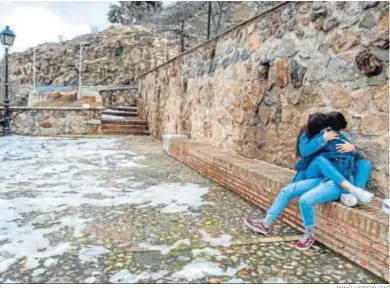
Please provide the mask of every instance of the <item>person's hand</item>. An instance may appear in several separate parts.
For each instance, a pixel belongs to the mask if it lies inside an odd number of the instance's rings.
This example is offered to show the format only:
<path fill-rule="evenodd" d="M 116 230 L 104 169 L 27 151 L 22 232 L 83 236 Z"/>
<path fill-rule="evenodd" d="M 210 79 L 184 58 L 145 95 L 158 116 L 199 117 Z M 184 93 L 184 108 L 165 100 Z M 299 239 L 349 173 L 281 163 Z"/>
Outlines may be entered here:
<path fill-rule="evenodd" d="M 336 148 L 337 152 L 344 153 L 352 152 L 356 152 L 356 147 L 350 143 L 344 140 L 341 140 L 345 143 L 343 144 L 336 144 Z"/>
<path fill-rule="evenodd" d="M 324 133 L 324 138 L 326 142 L 328 142 L 335 139 L 338 139 L 338 133 L 334 131 L 330 130 L 331 131 L 326 130 Z"/>

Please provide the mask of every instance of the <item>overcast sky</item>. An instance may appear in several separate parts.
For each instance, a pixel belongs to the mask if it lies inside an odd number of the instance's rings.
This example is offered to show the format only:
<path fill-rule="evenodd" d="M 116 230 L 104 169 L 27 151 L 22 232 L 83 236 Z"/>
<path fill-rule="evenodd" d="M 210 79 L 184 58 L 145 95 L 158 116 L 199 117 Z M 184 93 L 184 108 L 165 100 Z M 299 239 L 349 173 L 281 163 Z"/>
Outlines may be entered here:
<path fill-rule="evenodd" d="M 59 34 L 66 40 L 82 34 L 89 33 L 92 25 L 98 26 L 101 30 L 109 27 L 110 24 L 107 19 L 107 14 L 110 3 L 110 1 L 54 1 L 52 2 L 0 2 L 0 29 L 2 30 L 8 24 L 16 35 L 16 38 L 10 52 L 16 52 L 25 50 L 27 48 L 46 42 L 59 41 Z M 0 58 L 2 58 L 4 49 L 0 49 Z M 117 1 L 111 1 L 112 4 Z"/>

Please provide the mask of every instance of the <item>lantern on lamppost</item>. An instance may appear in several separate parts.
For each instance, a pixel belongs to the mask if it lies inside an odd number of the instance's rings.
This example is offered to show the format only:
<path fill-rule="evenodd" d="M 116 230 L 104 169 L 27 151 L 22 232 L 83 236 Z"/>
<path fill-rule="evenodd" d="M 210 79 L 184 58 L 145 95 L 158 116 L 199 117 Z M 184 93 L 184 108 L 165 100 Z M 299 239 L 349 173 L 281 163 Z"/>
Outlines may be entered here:
<path fill-rule="evenodd" d="M 8 49 L 13 45 L 14 41 L 16 35 L 10 30 L 9 26 L 5 26 L 7 27 L 0 33 L 0 37 L 1 43 L 5 48 L 5 88 L 4 107 L 3 128 L 3 136 L 7 136 L 11 134 L 10 128 L 9 113 L 8 83 Z"/>

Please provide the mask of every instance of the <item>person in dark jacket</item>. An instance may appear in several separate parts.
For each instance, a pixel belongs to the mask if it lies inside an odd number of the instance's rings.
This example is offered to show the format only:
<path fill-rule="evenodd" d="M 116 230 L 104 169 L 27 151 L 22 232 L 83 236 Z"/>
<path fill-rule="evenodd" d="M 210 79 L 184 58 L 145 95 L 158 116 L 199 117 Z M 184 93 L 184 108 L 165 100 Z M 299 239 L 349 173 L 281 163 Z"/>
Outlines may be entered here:
<path fill-rule="evenodd" d="M 245 223 L 249 228 L 255 232 L 265 234 L 269 232 L 271 226 L 276 220 L 280 214 L 293 198 L 299 197 L 299 204 L 305 229 L 305 233 L 298 242 L 296 247 L 300 250 L 306 250 L 310 248 L 315 241 L 313 232 L 315 223 L 315 205 L 337 200 L 339 200 L 342 194 L 348 193 L 339 185 L 344 181 L 350 183 L 331 162 L 330 160 L 319 154 L 314 155 L 319 152 L 337 154 L 341 157 L 343 153 L 355 153 L 350 143 L 343 139 L 340 139 L 337 132 L 327 129 L 329 125 L 336 123 L 329 119 L 337 115 L 327 115 L 320 113 L 315 113 L 309 117 L 307 125 L 301 129 L 297 142 L 297 152 L 302 158 L 316 156 L 311 159 L 299 160 L 296 166 L 299 168 L 292 182 L 282 189 L 267 213 L 266 218 L 257 220 L 249 218 L 245 219 Z M 320 159 L 322 165 L 331 171 L 330 175 L 324 176 L 323 171 L 319 167 L 311 166 L 319 170 L 315 171 L 308 171 L 311 165 L 317 165 L 314 159 Z M 335 176 L 344 178 L 339 184 L 329 179 Z M 357 187 L 351 184 L 356 191 L 360 191 Z M 306 178 L 308 174 L 315 178 Z M 329 146 L 330 151 L 326 151 L 329 142 Z M 337 143 L 330 143 L 335 139 Z M 336 152 L 332 152 L 335 148 Z"/>

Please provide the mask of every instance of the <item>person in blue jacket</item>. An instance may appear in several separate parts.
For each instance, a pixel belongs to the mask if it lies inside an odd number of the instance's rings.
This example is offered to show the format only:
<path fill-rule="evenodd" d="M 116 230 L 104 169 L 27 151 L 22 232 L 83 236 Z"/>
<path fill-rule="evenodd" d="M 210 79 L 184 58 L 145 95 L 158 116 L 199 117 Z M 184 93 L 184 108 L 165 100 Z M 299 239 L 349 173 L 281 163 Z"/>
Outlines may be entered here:
<path fill-rule="evenodd" d="M 355 186 L 343 176 L 343 170 L 348 170 L 343 160 L 338 163 L 332 162 L 334 158 L 329 159 L 325 158 L 331 153 L 341 156 L 345 153 L 350 153 L 348 157 L 354 157 L 358 150 L 345 139 L 339 139 L 339 133 L 336 132 L 346 127 L 346 122 L 340 121 L 340 114 L 345 121 L 341 113 L 337 112 L 332 112 L 327 115 L 321 113 L 317 113 L 310 116 L 307 125 L 303 127 L 297 141 L 297 152 L 301 157 L 297 164 L 297 173 L 291 183 L 283 188 L 268 211 L 265 218 L 259 220 L 247 218 L 244 223 L 252 230 L 258 233 L 267 234 L 271 226 L 276 220 L 280 214 L 288 204 L 291 199 L 299 197 L 299 205 L 303 220 L 303 224 L 305 228 L 305 233 L 298 242 L 296 247 L 300 250 L 306 250 L 310 248 L 315 241 L 313 232 L 315 224 L 315 205 L 332 201 L 339 200 L 341 196 L 345 194 L 353 197 L 362 196 L 358 192 L 355 196 L 342 188 L 348 188 L 348 182 L 352 187 L 349 192 L 358 191 L 364 194 L 369 193 L 361 189 L 367 184 L 371 170 L 370 162 L 363 159 L 357 160 L 354 164 L 356 180 L 360 178 L 365 178 L 354 182 Z M 327 130 L 328 126 L 334 126 L 336 131 Z M 333 164 L 339 165 L 341 163 L 341 173 Z M 367 201 L 369 197 L 361 197 L 360 200 Z M 306 178 L 315 176 L 315 178 Z M 353 179 L 349 176 L 349 180 Z"/>
<path fill-rule="evenodd" d="M 368 204 L 372 201 L 374 195 L 362 189 L 367 185 L 371 173 L 372 167 L 370 160 L 362 159 L 360 150 L 352 144 L 340 131 L 347 127 L 347 122 L 342 113 L 335 111 L 325 115 L 325 120 L 328 127 L 313 137 L 313 135 L 321 125 L 314 125 L 314 128 L 310 127 L 317 122 L 309 120 L 307 131 L 311 131 L 307 133 L 302 133 L 297 142 L 296 153 L 300 158 L 295 167 L 298 172 L 293 181 L 296 182 L 300 180 L 322 177 L 333 181 L 348 192 L 342 194 L 341 201 L 348 206 L 355 206 L 358 202 L 363 205 Z M 318 114 L 321 119 L 323 114 Z"/>

